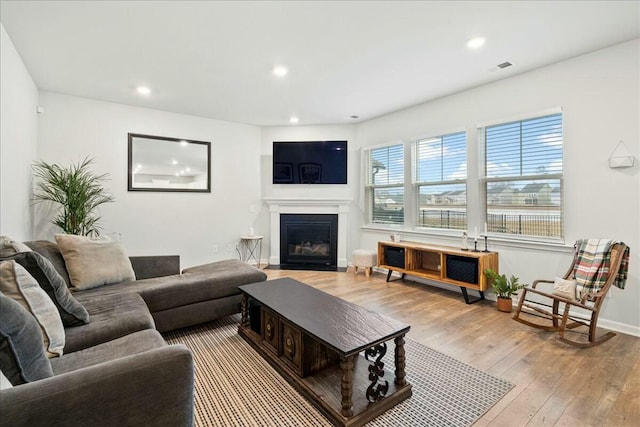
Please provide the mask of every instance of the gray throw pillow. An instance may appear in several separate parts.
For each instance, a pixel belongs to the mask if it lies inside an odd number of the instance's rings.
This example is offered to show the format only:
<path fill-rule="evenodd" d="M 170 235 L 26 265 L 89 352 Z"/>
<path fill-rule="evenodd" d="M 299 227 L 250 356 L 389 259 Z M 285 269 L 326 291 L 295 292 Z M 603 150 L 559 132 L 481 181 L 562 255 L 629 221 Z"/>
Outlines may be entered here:
<path fill-rule="evenodd" d="M 58 273 L 50 261 L 36 252 L 22 252 L 6 258 L 6 260 L 14 260 L 25 268 L 30 275 L 34 278 L 51 299 L 57 308 L 64 326 L 67 327 L 77 326 L 89 323 L 89 314 L 85 308 L 72 296 L 63 279 Z"/>
<path fill-rule="evenodd" d="M 58 273 L 63 279 L 65 282 L 67 287 L 71 287 L 71 283 L 64 259 L 56 243 L 45 240 L 39 240 L 35 241 L 28 241 L 24 243 L 34 251 L 40 254 L 52 263 Z"/>
<path fill-rule="evenodd" d="M 42 335 L 39 324 L 33 316 L 16 301 L 0 293 L 0 369 L 13 386 L 53 376 L 51 365 L 45 354 L 42 342 Z"/>
<path fill-rule="evenodd" d="M 19 264 L 13 260 L 0 261 L 0 292 L 16 301 L 35 317 L 41 328 L 44 347 L 48 357 L 62 356 L 65 343 L 65 331 L 59 314 L 54 303 L 33 277 Z"/>

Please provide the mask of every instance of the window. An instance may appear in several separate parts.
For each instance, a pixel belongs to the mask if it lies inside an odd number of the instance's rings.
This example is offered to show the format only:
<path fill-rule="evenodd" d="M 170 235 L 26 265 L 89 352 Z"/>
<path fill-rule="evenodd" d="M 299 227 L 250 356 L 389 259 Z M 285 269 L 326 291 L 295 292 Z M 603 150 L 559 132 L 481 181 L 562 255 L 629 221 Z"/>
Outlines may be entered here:
<path fill-rule="evenodd" d="M 562 118 L 561 113 L 547 116 L 486 127 L 484 132 L 485 142 L 485 169 L 486 221 L 489 232 L 549 238 L 563 238 L 562 203 L 563 143 Z"/>
<path fill-rule="evenodd" d="M 467 208 L 466 185 L 467 170 L 466 137 L 465 132 L 461 132 L 442 136 L 420 140 L 416 142 L 416 180 L 418 200 L 417 225 L 423 227 L 450 229 L 467 229 Z"/>
<path fill-rule="evenodd" d="M 366 189 L 370 212 L 369 217 L 371 223 L 380 224 L 404 224 L 404 148 L 402 144 L 367 150 L 367 185 Z"/>

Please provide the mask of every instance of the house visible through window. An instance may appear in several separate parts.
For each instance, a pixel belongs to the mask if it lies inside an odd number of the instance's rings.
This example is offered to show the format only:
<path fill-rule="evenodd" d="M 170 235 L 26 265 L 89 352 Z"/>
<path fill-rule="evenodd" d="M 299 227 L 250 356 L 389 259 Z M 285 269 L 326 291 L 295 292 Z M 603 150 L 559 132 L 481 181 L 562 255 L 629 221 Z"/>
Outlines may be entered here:
<path fill-rule="evenodd" d="M 442 136 L 420 140 L 416 142 L 416 180 L 418 200 L 417 226 L 450 229 L 467 229 L 467 200 L 466 193 L 467 161 L 466 136 L 465 132 L 461 132 Z"/>
<path fill-rule="evenodd" d="M 404 224 L 404 148 L 402 144 L 367 150 L 367 198 L 369 202 L 369 217 L 371 223 L 380 224 Z"/>
<path fill-rule="evenodd" d="M 491 126 L 485 128 L 486 220 L 489 232 L 549 238 L 563 238 L 562 191 L 563 157 L 562 114 L 554 114 L 542 117 Z"/>

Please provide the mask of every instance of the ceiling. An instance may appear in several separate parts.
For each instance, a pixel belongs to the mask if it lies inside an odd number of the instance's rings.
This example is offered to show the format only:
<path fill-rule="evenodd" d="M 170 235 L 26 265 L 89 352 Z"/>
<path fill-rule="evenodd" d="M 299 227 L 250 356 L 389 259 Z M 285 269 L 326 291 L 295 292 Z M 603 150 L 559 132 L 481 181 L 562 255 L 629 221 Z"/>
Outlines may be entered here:
<path fill-rule="evenodd" d="M 640 33 L 639 1 L 325 1 L 245 2 L 135 1 L 1 1 L 0 19 L 40 90 L 261 126 L 288 125 L 290 116 L 298 116 L 300 125 L 353 123 L 377 117 L 394 111 L 639 37 Z M 466 47 L 466 42 L 474 36 L 486 37 L 486 45 L 474 51 Z M 290 73 L 282 79 L 271 74 L 275 64 L 287 65 Z M 135 92 L 136 85 L 148 85 L 153 92 L 144 97 Z M 510 61 L 512 66 L 501 70 L 496 64 Z"/>

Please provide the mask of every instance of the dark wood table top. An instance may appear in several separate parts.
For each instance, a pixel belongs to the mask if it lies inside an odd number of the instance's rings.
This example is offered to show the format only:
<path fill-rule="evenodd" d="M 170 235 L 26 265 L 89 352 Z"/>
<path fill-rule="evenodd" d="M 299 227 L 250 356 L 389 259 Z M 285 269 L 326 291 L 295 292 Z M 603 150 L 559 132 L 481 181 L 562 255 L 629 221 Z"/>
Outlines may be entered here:
<path fill-rule="evenodd" d="M 328 294 L 291 278 L 282 278 L 269 281 L 240 286 L 240 290 L 322 342 L 343 356 L 349 356 L 400 335 L 406 334 L 411 327 L 408 325 Z"/>

